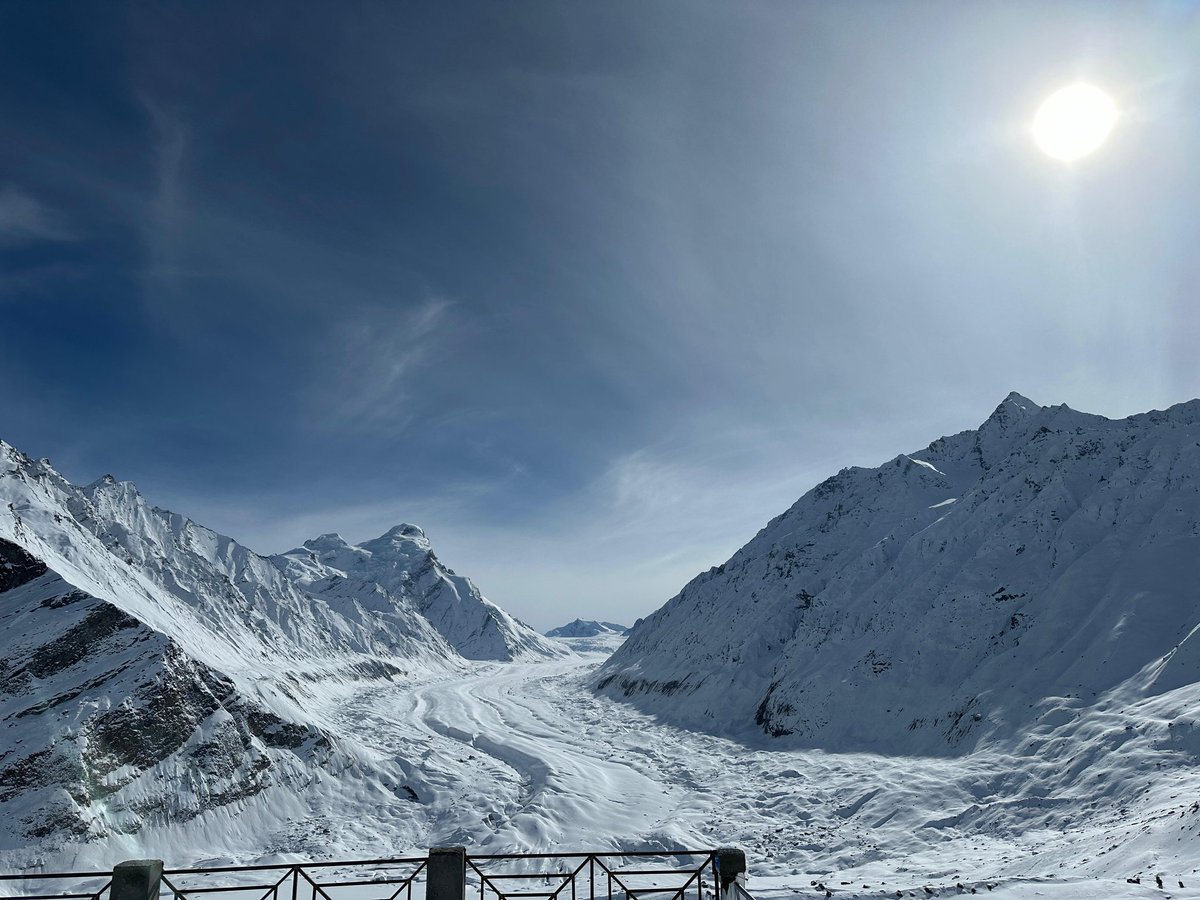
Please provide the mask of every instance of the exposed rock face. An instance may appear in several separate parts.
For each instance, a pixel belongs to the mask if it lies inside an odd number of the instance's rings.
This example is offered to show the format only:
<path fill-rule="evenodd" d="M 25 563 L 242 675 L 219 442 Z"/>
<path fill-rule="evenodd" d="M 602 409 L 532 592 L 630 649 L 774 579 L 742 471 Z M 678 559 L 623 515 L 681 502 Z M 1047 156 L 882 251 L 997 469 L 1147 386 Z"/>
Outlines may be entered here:
<path fill-rule="evenodd" d="M 20 586 L 44 574 L 47 570 L 45 564 L 30 555 L 17 545 L 0 539 L 0 593 Z"/>
<path fill-rule="evenodd" d="M 1058 407 L 1042 407 L 1012 393 L 979 429 L 936 440 L 926 448 L 872 469 L 847 468 L 813 488 L 724 564 L 696 577 L 672 600 L 638 626 L 597 676 L 597 688 L 688 725 L 745 735 L 761 733 L 816 747 L 928 753 L 961 752 L 988 735 L 1011 734 L 1036 713 L 1040 699 L 1054 695 L 1091 703 L 1116 686 L 1136 678 L 1145 692 L 1160 692 L 1200 678 L 1200 412 L 1200 400 L 1118 421 Z"/>
<path fill-rule="evenodd" d="M 308 767 L 328 760 L 332 745 L 316 728 L 284 720 L 240 694 L 232 681 L 188 656 L 176 643 L 113 605 L 71 587 L 44 565 L 5 541 L 0 549 L 9 559 L 21 556 L 26 573 L 41 572 L 0 592 L 0 804 L 12 839 L 86 840 L 116 833 L 136 833 L 146 821 L 165 814 L 179 822 L 262 791 L 268 786 L 278 753 L 286 752 Z"/>

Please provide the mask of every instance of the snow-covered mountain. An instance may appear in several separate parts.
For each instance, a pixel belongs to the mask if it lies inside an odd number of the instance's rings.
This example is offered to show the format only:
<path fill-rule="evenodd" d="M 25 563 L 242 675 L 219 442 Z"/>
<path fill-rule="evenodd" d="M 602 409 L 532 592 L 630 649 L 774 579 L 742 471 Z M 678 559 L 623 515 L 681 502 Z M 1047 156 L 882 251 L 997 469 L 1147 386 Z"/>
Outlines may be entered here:
<path fill-rule="evenodd" d="M 395 752 L 383 758 L 333 726 L 339 696 L 359 685 L 460 673 L 468 657 L 498 660 L 569 653 L 488 603 L 471 583 L 440 565 L 420 530 L 406 525 L 358 548 L 321 538 L 305 551 L 269 559 L 182 516 L 148 505 L 132 485 L 107 477 L 83 488 L 71 484 L 49 465 L 0 442 L 0 812 L 0 850 L 98 840 L 136 833 L 145 826 L 196 821 L 197 830 L 227 828 L 230 817 L 259 802 L 268 821 L 259 837 L 266 841 L 282 815 L 292 817 L 329 797 L 358 797 L 358 802 L 410 801 L 421 778 Z"/>
<path fill-rule="evenodd" d="M 825 748 L 927 753 L 963 752 L 989 736 L 1013 735 L 1054 707 L 1101 705 L 1120 686 L 1124 695 L 1159 696 L 1200 679 L 1200 400 L 1116 421 L 1060 407 L 1042 407 L 1015 393 L 1008 396 L 980 428 L 943 438 L 876 468 L 847 468 L 813 488 L 725 563 L 694 578 L 680 593 L 638 626 L 596 677 L 597 688 L 679 723 L 744 736 L 790 736 L 787 743 Z"/>
<path fill-rule="evenodd" d="M 272 557 L 272 562 L 290 579 L 312 595 L 331 603 L 336 601 L 387 610 L 406 603 L 418 611 L 463 658 L 478 660 L 511 660 L 524 655 L 558 656 L 565 651 L 484 598 L 470 579 L 457 574 L 440 563 L 423 531 L 415 525 L 401 524 L 376 539 L 357 545 L 349 544 L 337 534 L 325 534 L 290 552 Z"/>
<path fill-rule="evenodd" d="M 629 630 L 628 626 L 624 626 L 617 623 L 577 619 L 546 632 L 546 637 L 563 638 L 587 638 L 605 635 L 626 635 Z"/>

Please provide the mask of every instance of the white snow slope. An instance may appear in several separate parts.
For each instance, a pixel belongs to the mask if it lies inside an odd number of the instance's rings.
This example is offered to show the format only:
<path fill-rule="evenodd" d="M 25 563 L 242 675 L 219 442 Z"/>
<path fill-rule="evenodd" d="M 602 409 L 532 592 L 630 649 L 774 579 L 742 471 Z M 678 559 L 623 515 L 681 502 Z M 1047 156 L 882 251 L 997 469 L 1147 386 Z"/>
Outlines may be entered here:
<path fill-rule="evenodd" d="M 1035 403 L 1011 393 L 979 429 L 947 437 L 874 469 L 846 468 L 808 492 L 723 565 L 700 575 L 636 629 L 598 675 L 599 688 L 671 721 L 744 738 L 770 734 L 787 746 L 900 754 L 960 754 L 998 741 L 1021 748 L 1029 731 L 1146 701 L 1186 731 L 1196 711 L 1192 704 L 1200 663 L 1200 400 L 1118 421 Z M 1097 741 L 1116 747 L 1125 740 L 1121 729 L 1097 732 Z M 1163 720 L 1162 746 L 1174 746 Z"/>

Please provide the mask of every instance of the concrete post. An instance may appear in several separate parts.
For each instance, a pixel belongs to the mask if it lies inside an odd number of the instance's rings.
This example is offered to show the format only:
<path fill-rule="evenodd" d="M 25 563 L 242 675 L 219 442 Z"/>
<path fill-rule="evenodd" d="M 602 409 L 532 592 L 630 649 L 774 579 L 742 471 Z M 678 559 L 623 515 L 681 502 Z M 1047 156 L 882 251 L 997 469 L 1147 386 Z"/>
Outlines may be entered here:
<path fill-rule="evenodd" d="M 426 900 L 465 900 L 466 853 L 465 846 L 431 848 L 428 855 Z"/>
<path fill-rule="evenodd" d="M 719 900 L 736 900 L 735 882 L 744 888 L 746 881 L 746 860 L 744 851 L 736 848 L 724 847 L 716 849 L 716 866 L 720 885 Z"/>
<path fill-rule="evenodd" d="M 114 866 L 110 891 L 110 900 L 158 900 L 161 879 L 163 871 L 163 861 L 158 859 L 126 860 Z"/>

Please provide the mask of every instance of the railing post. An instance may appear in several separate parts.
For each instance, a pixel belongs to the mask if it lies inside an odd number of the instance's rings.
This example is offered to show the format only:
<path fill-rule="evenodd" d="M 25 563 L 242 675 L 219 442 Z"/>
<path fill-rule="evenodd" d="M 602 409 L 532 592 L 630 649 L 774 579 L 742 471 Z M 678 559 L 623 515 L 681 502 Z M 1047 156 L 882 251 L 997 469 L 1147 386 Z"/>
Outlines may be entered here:
<path fill-rule="evenodd" d="M 734 888 L 735 883 L 744 887 L 746 880 L 746 860 L 744 851 L 736 848 L 723 847 L 716 850 L 715 858 L 716 868 L 720 883 L 718 900 L 736 900 Z"/>
<path fill-rule="evenodd" d="M 126 860 L 117 864 L 113 870 L 110 892 L 110 900 L 158 900 L 163 869 L 163 861 L 157 859 Z"/>
<path fill-rule="evenodd" d="M 466 853 L 465 846 L 431 848 L 428 855 L 426 900 L 465 900 Z"/>

